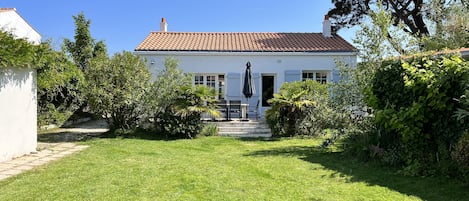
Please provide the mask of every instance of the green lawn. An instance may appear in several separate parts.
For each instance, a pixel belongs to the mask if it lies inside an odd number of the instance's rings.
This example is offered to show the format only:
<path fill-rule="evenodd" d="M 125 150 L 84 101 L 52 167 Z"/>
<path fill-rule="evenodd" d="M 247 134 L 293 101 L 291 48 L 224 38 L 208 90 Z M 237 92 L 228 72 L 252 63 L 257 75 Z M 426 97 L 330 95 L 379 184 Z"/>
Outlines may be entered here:
<path fill-rule="evenodd" d="M 402 176 L 389 169 L 359 162 L 343 157 L 340 153 L 321 151 L 315 148 L 320 141 L 308 139 L 285 139 L 277 141 L 247 140 L 215 137 L 209 137 L 192 140 L 158 141 L 135 139 L 102 139 L 85 142 L 91 146 L 84 151 L 15 177 L 0 182 L 0 200 L 218 200 L 373 200 L 469 200 L 469 188 L 454 181 L 441 178 L 419 178 Z"/>

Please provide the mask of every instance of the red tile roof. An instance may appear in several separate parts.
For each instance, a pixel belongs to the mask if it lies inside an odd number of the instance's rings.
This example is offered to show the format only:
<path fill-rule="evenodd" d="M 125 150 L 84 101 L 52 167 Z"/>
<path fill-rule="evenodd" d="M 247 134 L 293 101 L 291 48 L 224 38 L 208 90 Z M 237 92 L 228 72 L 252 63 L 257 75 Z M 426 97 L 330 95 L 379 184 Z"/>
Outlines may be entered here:
<path fill-rule="evenodd" d="M 135 51 L 206 51 L 229 52 L 353 52 L 358 50 L 338 35 L 328 38 L 323 36 L 322 33 L 226 33 L 210 32 L 206 33 L 202 32 L 151 32 L 135 49 Z"/>

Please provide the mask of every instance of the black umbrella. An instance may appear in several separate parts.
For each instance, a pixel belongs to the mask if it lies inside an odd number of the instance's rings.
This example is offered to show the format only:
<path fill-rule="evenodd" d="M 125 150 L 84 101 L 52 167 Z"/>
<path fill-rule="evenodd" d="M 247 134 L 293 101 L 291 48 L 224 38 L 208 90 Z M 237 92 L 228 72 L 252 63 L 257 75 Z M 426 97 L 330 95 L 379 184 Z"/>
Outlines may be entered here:
<path fill-rule="evenodd" d="M 251 67 L 251 63 L 248 61 L 246 65 L 245 77 L 244 82 L 243 89 L 243 93 L 247 100 L 252 97 L 252 96 L 255 92 L 255 90 L 252 77 Z"/>

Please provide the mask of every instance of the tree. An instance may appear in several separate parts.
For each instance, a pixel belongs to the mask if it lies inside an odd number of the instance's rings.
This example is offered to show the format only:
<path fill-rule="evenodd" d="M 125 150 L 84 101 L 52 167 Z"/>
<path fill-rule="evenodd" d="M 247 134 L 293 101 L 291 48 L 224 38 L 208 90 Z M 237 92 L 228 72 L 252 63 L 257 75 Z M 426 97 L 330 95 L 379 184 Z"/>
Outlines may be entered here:
<path fill-rule="evenodd" d="M 38 122 L 39 125 L 44 125 L 53 123 L 60 126 L 72 116 L 72 115 L 82 104 L 84 100 L 83 91 L 85 80 L 83 72 L 62 52 L 53 50 L 49 44 L 46 43 L 41 45 L 41 63 L 38 67 L 37 72 Z"/>
<path fill-rule="evenodd" d="M 469 7 L 464 7 L 459 4 L 453 4 L 448 6 L 444 9 L 438 9 L 438 6 L 431 6 L 434 8 L 432 10 L 435 14 L 428 17 L 437 16 L 432 20 L 439 22 L 434 26 L 435 32 L 432 36 L 423 37 L 422 41 L 423 46 L 427 50 L 457 49 L 463 47 L 469 47 Z"/>
<path fill-rule="evenodd" d="M 75 23 L 75 31 L 74 42 L 68 39 L 64 39 L 64 48 L 71 56 L 76 65 L 84 72 L 85 72 L 89 65 L 91 59 L 95 56 L 107 51 L 104 42 L 102 41 L 95 43 L 95 41 L 92 37 L 89 29 L 91 22 L 90 20 L 86 19 L 84 13 L 80 12 L 77 16 L 73 16 Z"/>
<path fill-rule="evenodd" d="M 121 53 L 117 53 L 110 59 L 104 56 L 98 57 L 92 59 L 86 75 L 87 82 L 86 92 L 89 103 L 93 111 L 105 118 L 112 130 L 117 129 L 130 129 L 137 126 L 138 121 L 143 114 L 143 103 L 146 91 L 149 85 L 150 78 L 150 74 L 145 62 L 140 57 L 125 51 Z"/>
<path fill-rule="evenodd" d="M 404 23 L 406 26 L 404 30 L 420 37 L 429 34 L 428 27 L 424 20 L 424 16 L 425 12 L 424 7 L 424 0 L 398 0 L 400 1 L 392 0 L 333 0 L 335 8 L 331 9 L 328 13 L 337 29 L 357 25 L 361 23 L 370 12 L 373 6 L 380 4 L 388 11 L 392 14 L 395 27 L 400 23 Z"/>
<path fill-rule="evenodd" d="M 424 39 L 424 41 L 419 41 L 419 48 L 423 50 L 433 49 L 434 46 L 440 47 L 442 43 L 452 49 L 455 45 L 459 47 L 467 45 L 469 31 L 467 27 L 467 17 L 458 18 L 459 14 L 463 15 L 467 15 L 469 8 L 462 5 L 468 5 L 466 0 L 369 0 L 332 0 L 335 7 L 328 12 L 334 26 L 334 30 L 336 31 L 344 27 L 349 27 L 362 24 L 380 10 L 382 10 L 390 16 L 390 22 L 389 26 L 409 34 L 419 40 Z M 391 32 L 391 28 L 387 28 L 387 30 L 383 29 L 381 31 L 389 31 L 384 33 L 388 39 L 388 42 L 392 44 L 399 54 L 409 53 L 395 47 L 402 37 L 396 36 L 396 34 L 402 34 L 397 31 Z M 438 45 L 431 45 L 437 39 Z M 458 8 L 457 14 L 455 14 L 456 8 Z M 461 38 L 466 42 L 461 42 Z M 453 43 L 454 39 L 459 39 Z"/>

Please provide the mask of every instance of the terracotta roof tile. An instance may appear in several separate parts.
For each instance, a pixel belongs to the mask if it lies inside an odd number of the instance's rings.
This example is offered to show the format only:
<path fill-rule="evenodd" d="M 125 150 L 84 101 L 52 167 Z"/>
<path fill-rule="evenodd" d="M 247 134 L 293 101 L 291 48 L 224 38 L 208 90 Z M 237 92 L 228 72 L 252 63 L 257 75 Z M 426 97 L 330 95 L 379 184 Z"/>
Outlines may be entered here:
<path fill-rule="evenodd" d="M 137 51 L 209 51 L 232 52 L 328 52 L 332 51 L 343 52 L 348 52 L 357 51 L 357 49 L 338 35 L 328 38 L 323 36 L 322 33 L 234 33 L 212 32 L 152 32 L 134 49 Z"/>

